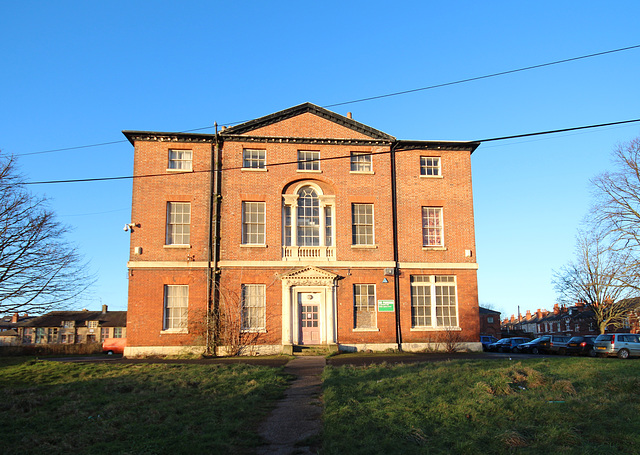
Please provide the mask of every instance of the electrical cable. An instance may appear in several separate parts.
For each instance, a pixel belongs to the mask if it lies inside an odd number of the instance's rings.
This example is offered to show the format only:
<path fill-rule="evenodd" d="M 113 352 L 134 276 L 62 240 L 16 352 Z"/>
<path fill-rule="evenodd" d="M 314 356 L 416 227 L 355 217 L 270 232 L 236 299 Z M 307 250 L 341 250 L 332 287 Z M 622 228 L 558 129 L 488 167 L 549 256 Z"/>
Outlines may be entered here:
<path fill-rule="evenodd" d="M 321 106 L 324 108 L 328 108 L 367 101 L 402 95 L 422 91 L 449 86 L 511 74 L 579 60 L 640 48 L 640 44 L 621 48 L 584 55 L 536 65 L 480 76 L 424 87 L 369 97 L 337 103 Z M 115 144 L 129 142 L 126 140 L 122 140 L 78 146 L 18 154 L 14 156 L 24 156 L 53 153 Z M 178 133 L 184 133 L 204 130 L 214 128 L 214 125 L 181 131 Z M 251 120 L 248 120 L 235 122 L 221 123 L 220 126 L 230 126 L 247 122 Z"/>
<path fill-rule="evenodd" d="M 323 106 L 326 108 L 339 106 L 378 99 L 406 94 L 454 85 L 480 80 L 540 68 L 569 62 L 589 58 L 632 49 L 640 48 L 640 44 L 627 47 L 576 57 L 525 67 L 517 69 L 494 73 L 487 75 L 474 77 L 451 82 L 444 83 L 425 87 L 413 89 L 382 95 L 375 96 Z"/>
<path fill-rule="evenodd" d="M 490 142 L 542 135 L 604 127 L 609 126 L 640 122 L 640 119 L 629 120 L 567 128 L 515 135 L 490 138 L 472 141 L 457 142 L 462 145 L 466 143 L 478 143 Z M 157 177 L 166 177 L 178 175 L 191 174 L 207 172 L 212 172 L 207 168 L 207 170 L 191 171 L 175 173 L 147 174 L 135 176 L 125 176 L 92 178 L 42 181 L 34 182 L 25 182 L 19 183 L 23 185 L 51 184 L 66 183 L 74 183 L 104 181 L 120 180 Z M 351 158 L 350 155 L 341 155 L 341 156 L 321 158 L 314 160 L 309 160 L 309 162 L 317 162 Z M 271 167 L 295 164 L 299 163 L 299 160 L 267 164 L 264 166 Z M 243 169 L 241 167 L 220 168 L 220 172 Z M 366 153 L 370 155 L 388 154 L 390 151 Z M 404 150 L 400 149 L 395 152 L 401 152 Z"/>

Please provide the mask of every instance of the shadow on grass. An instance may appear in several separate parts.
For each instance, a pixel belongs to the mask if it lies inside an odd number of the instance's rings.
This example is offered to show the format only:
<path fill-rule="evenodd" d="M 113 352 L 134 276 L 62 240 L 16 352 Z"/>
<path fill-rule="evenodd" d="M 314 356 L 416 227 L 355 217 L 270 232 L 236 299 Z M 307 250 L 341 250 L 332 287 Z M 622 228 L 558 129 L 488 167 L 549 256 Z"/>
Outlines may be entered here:
<path fill-rule="evenodd" d="M 129 453 L 133 454 L 190 453 L 252 453 L 261 442 L 254 429 L 283 394 L 289 379 L 278 369 L 241 364 L 227 365 L 178 365 L 138 364 L 129 365 L 79 364 L 63 364 L 55 362 L 32 361 L 27 364 L 3 368 L 0 372 L 1 397 L 0 434 L 4 454 L 21 453 L 30 448 L 49 453 Z"/>
<path fill-rule="evenodd" d="M 637 399 L 640 369 L 640 362 L 635 363 L 581 359 L 557 358 L 514 361 L 477 360 L 395 365 L 383 364 L 360 367 L 348 366 L 327 368 L 324 375 L 324 454 L 431 453 L 551 453 L 632 453 L 640 444 L 640 435 L 635 430 L 640 424 L 640 405 Z"/>

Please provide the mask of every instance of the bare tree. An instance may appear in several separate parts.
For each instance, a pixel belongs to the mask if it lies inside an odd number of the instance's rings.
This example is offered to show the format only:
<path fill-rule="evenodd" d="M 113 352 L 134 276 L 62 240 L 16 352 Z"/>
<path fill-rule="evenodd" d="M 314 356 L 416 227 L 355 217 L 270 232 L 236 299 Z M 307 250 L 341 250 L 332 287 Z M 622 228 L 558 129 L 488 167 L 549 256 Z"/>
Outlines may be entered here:
<path fill-rule="evenodd" d="M 629 259 L 634 259 L 632 266 L 638 266 L 640 254 L 640 137 L 620 145 L 614 150 L 615 171 L 602 173 L 591 181 L 595 187 L 594 193 L 596 200 L 593 211 L 595 220 L 603 227 L 611 238 L 613 247 L 620 251 L 627 251 L 630 255 Z"/>
<path fill-rule="evenodd" d="M 629 265 L 631 258 L 629 251 L 621 251 L 613 248 L 606 234 L 601 231 L 595 229 L 582 231 L 578 235 L 575 259 L 567 264 L 554 274 L 553 283 L 562 303 L 569 304 L 583 302 L 593 311 L 595 321 L 601 334 L 608 327 L 621 327 L 629 310 L 629 298 L 636 290 L 626 284 Z"/>
<path fill-rule="evenodd" d="M 244 326 L 247 316 L 243 307 L 241 294 L 219 285 L 217 294 L 219 299 L 217 311 L 209 309 L 195 315 L 194 331 L 203 340 L 207 354 L 236 356 L 243 355 L 251 355 L 257 352 L 256 347 L 261 335 L 259 331 L 246 329 Z"/>
<path fill-rule="evenodd" d="M 94 282 L 76 248 L 64 239 L 68 229 L 57 221 L 52 211 L 48 209 L 46 199 L 33 195 L 22 186 L 22 177 L 17 173 L 14 160 L 10 158 L 0 158 L 0 313 L 26 312 L 39 313 L 68 305 L 82 294 Z"/>
<path fill-rule="evenodd" d="M 217 336 L 219 343 L 226 351 L 226 355 L 246 355 L 255 353 L 255 347 L 260 337 L 260 332 L 249 330 L 244 327 L 247 317 L 246 310 L 242 303 L 242 296 L 237 293 L 221 287 L 219 307 Z"/>

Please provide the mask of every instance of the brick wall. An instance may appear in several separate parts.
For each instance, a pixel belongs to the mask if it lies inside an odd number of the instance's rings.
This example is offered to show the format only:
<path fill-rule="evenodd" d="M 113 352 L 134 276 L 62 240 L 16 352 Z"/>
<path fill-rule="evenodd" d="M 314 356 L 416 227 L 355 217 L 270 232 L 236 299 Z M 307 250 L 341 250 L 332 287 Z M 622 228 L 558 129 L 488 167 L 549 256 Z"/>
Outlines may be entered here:
<path fill-rule="evenodd" d="M 396 339 L 395 312 L 377 312 L 377 331 L 354 331 L 353 284 L 375 284 L 377 300 L 394 300 L 394 276 L 385 276 L 384 269 L 393 265 L 391 167 L 390 145 L 299 143 L 283 141 L 256 142 L 252 137 L 260 136 L 368 140 L 369 136 L 308 113 L 251 131 L 249 136 L 224 140 L 222 163 L 221 238 L 221 262 L 235 266 L 223 266 L 220 277 L 221 292 L 239 299 L 241 284 L 265 284 L 267 306 L 266 329 L 258 342 L 269 345 L 282 343 L 282 274 L 303 266 L 304 262 L 284 263 L 282 253 L 283 195 L 291 194 L 301 182 L 313 182 L 327 195 L 335 197 L 334 223 L 336 260 L 315 265 L 340 276 L 336 286 L 337 333 L 338 343 L 357 344 L 394 343 Z M 141 224 L 131 235 L 131 256 L 129 286 L 128 341 L 129 346 L 183 346 L 203 343 L 200 334 L 206 303 L 207 218 L 208 214 L 212 136 L 202 135 L 192 142 L 169 140 L 136 140 L 135 145 L 134 175 L 160 174 L 133 181 L 132 222 Z M 457 282 L 458 314 L 461 338 L 471 342 L 478 341 L 479 327 L 470 155 L 469 151 L 427 149 L 396 152 L 397 173 L 399 261 L 407 266 L 399 275 L 400 295 L 399 307 L 403 339 L 407 344 L 433 340 L 433 331 L 411 330 L 411 275 L 455 275 Z M 163 331 L 164 284 L 189 284 L 189 333 L 167 333 Z M 167 202 L 191 202 L 191 247 L 165 247 Z M 266 202 L 266 246 L 243 246 L 241 236 L 243 202 Z M 375 247 L 357 248 L 352 247 L 352 221 L 351 208 L 353 203 L 368 203 L 374 206 Z M 426 249 L 422 247 L 422 206 L 443 207 L 445 248 Z M 167 171 L 169 149 L 190 149 L 193 154 L 193 172 L 177 173 Z M 266 150 L 267 170 L 242 170 L 242 152 L 244 148 Z M 296 163 L 298 150 L 320 151 L 320 172 L 298 172 Z M 350 173 L 350 152 L 372 152 L 372 173 Z M 420 178 L 420 156 L 441 157 L 442 178 Z M 134 254 L 135 247 L 142 247 L 142 254 Z M 464 255 L 470 249 L 472 256 Z"/>

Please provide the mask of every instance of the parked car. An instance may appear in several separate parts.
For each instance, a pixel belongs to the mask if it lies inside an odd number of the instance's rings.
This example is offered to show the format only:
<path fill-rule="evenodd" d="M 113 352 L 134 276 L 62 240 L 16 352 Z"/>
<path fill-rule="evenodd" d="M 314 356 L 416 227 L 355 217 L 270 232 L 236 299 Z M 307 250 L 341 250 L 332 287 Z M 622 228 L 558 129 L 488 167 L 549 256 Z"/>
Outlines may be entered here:
<path fill-rule="evenodd" d="M 569 336 L 551 335 L 547 335 L 547 339 L 542 342 L 539 347 L 539 350 L 549 354 L 565 354 L 566 352 L 567 345 L 571 337 Z"/>
<path fill-rule="evenodd" d="M 566 354 L 571 355 L 573 354 L 578 355 L 587 355 L 592 357 L 596 357 L 596 352 L 594 348 L 594 344 L 597 337 L 595 336 L 573 336 L 569 341 L 566 348 Z"/>
<path fill-rule="evenodd" d="M 494 343 L 498 341 L 498 339 L 493 336 L 489 335 L 484 335 L 480 336 L 480 343 L 481 341 L 483 351 L 486 351 L 488 345 Z"/>
<path fill-rule="evenodd" d="M 494 343 L 488 345 L 488 351 L 507 352 L 513 352 L 516 347 L 528 341 L 528 338 L 512 337 L 510 338 L 504 338 Z"/>
<path fill-rule="evenodd" d="M 638 334 L 622 333 L 612 333 L 608 334 L 603 334 L 598 336 L 595 341 L 595 351 L 598 356 L 606 356 L 615 355 L 622 359 L 625 359 L 631 356 L 636 356 L 640 355 L 640 338 Z"/>
<path fill-rule="evenodd" d="M 103 353 L 112 354 L 123 354 L 126 346 L 126 338 L 105 338 L 102 345 L 102 349 Z"/>
<path fill-rule="evenodd" d="M 541 348 L 541 343 L 548 341 L 549 336 L 542 336 L 535 339 L 525 343 L 521 344 L 516 348 L 516 352 L 523 353 L 527 353 L 538 354 L 544 352 Z"/>

